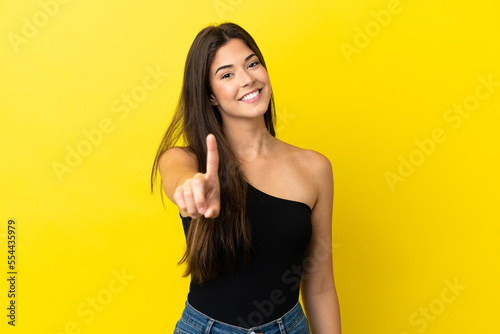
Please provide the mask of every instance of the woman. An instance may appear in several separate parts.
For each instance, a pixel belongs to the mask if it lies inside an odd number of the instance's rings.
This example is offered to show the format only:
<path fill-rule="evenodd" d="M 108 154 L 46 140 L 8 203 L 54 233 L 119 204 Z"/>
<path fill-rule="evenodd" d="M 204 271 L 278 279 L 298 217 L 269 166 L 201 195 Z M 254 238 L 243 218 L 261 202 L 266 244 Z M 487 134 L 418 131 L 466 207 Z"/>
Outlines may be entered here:
<path fill-rule="evenodd" d="M 187 263 L 186 276 L 191 275 L 190 289 L 183 314 L 176 326 L 176 333 L 284 333 L 295 334 L 310 333 L 309 326 L 314 334 L 340 334 L 340 313 L 333 275 L 331 239 L 333 180 L 331 164 L 327 158 L 316 152 L 295 147 L 275 138 L 275 114 L 272 90 L 264 58 L 252 37 L 238 25 L 227 23 L 203 29 L 196 37 L 187 55 L 182 92 L 177 110 L 157 152 L 151 179 L 152 190 L 159 169 L 164 193 L 178 206 L 186 235 L 187 249 L 181 262 Z M 300 289 L 307 318 L 298 299 Z M 174 146 L 181 139 L 184 146 Z"/>

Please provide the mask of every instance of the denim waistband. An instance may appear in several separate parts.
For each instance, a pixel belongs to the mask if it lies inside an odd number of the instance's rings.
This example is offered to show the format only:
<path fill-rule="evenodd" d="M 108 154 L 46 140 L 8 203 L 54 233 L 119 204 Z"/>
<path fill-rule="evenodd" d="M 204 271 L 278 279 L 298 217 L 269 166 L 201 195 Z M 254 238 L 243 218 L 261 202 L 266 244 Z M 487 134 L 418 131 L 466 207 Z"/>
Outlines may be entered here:
<path fill-rule="evenodd" d="M 297 302 L 295 306 L 285 314 L 279 318 L 265 324 L 249 328 L 245 328 L 222 322 L 214 319 L 204 314 L 193 307 L 186 301 L 184 310 L 182 314 L 182 318 L 191 325 L 206 333 L 217 332 L 222 332 L 230 330 L 231 333 L 240 334 L 256 334 L 270 332 L 278 332 L 285 333 L 302 319 L 305 315 L 300 302 Z"/>

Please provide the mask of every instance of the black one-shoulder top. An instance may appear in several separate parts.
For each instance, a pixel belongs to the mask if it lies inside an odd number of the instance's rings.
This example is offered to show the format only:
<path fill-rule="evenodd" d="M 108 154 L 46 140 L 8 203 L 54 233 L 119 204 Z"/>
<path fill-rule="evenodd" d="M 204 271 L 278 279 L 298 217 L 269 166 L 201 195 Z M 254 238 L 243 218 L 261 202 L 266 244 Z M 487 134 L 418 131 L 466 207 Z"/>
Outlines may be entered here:
<path fill-rule="evenodd" d="M 237 256 L 237 262 L 233 270 L 224 270 L 217 279 L 200 285 L 192 279 L 188 296 L 189 305 L 213 319 L 237 326 L 247 328 L 258 326 L 279 318 L 295 306 L 298 300 L 303 267 L 307 249 L 312 233 L 311 208 L 305 203 L 276 197 L 265 193 L 248 184 L 247 215 L 252 227 L 252 247 L 250 267 L 246 267 L 243 249 Z M 191 221 L 191 217 L 181 217 L 186 235 Z"/>

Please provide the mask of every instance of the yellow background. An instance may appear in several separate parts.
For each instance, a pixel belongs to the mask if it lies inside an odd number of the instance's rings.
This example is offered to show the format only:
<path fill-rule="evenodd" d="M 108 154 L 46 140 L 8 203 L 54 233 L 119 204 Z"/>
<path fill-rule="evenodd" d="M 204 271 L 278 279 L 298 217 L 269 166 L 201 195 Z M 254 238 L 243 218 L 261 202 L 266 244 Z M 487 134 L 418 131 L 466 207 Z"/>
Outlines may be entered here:
<path fill-rule="evenodd" d="M 499 125 L 500 87 L 480 87 L 482 78 L 500 82 L 499 6 L 490 0 L 314 1 L 225 0 L 215 1 L 0 1 L 0 155 L 0 239 L 2 266 L 0 289 L 1 333 L 171 333 L 184 305 L 189 282 L 176 265 L 183 252 L 185 243 L 179 216 L 170 202 L 164 209 L 158 192 L 149 194 L 149 177 L 154 155 L 178 100 L 185 57 L 195 34 L 208 24 L 229 20 L 240 24 L 253 35 L 266 58 L 277 102 L 279 138 L 298 146 L 314 149 L 329 157 L 334 167 L 335 187 L 333 228 L 334 264 L 344 334 L 497 333 L 500 295 L 499 216 Z M 17 327 L 7 326 L 7 219 L 15 219 L 17 228 Z M 397 172 L 402 160 L 412 158 L 421 165 L 390 187 L 385 174 Z M 79 148 L 88 154 L 58 177 L 53 165 L 66 165 L 68 150 Z M 437 127 L 447 137 L 424 156 L 415 142 L 429 140 Z M 453 122 L 444 120 L 450 107 L 469 102 L 470 116 Z M 85 132 L 101 127 L 106 130 L 89 148 Z M 135 93 L 137 103 L 128 106 L 120 99 Z M 372 13 L 390 12 L 381 25 Z M 462 287 L 454 293 L 446 285 L 455 281 Z M 151 70 L 161 73 L 156 82 L 147 76 Z M 477 88 L 484 99 L 473 105 Z M 115 278 L 126 273 L 123 283 Z M 347 44 L 352 52 L 344 53 Z"/>

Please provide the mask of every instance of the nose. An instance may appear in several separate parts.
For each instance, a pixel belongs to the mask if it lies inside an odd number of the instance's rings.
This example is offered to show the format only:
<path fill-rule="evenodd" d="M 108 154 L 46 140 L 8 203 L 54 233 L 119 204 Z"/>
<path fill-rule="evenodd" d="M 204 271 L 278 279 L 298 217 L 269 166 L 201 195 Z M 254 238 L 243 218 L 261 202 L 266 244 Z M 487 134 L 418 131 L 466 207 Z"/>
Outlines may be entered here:
<path fill-rule="evenodd" d="M 249 86 L 255 81 L 255 79 L 253 75 L 247 71 L 246 70 L 242 70 L 241 73 L 241 85 L 242 87 Z"/>

